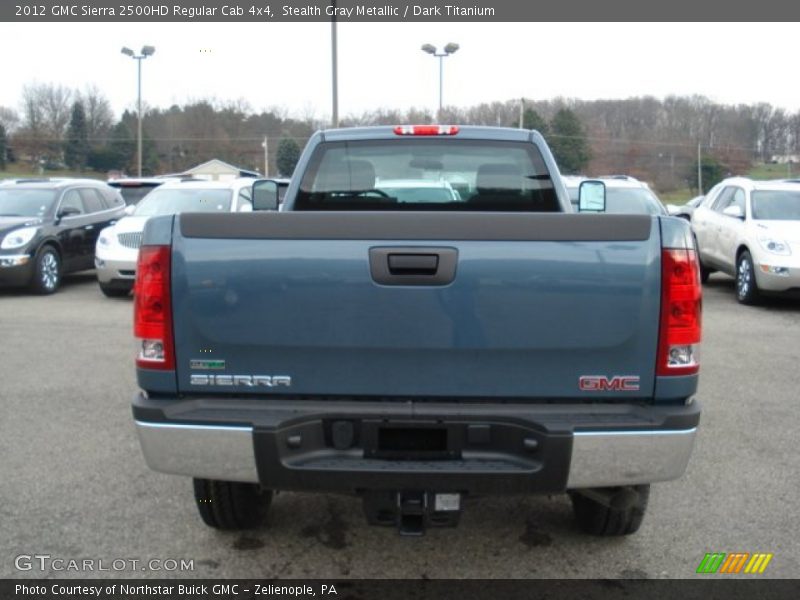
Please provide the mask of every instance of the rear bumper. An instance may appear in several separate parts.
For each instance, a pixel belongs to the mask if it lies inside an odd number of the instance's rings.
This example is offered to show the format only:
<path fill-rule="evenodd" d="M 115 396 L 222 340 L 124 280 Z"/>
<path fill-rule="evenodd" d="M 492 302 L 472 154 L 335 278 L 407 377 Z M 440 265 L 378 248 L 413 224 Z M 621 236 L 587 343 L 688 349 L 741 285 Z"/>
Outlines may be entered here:
<path fill-rule="evenodd" d="M 136 260 L 116 260 L 106 259 L 96 255 L 95 260 L 95 267 L 99 283 L 107 284 L 117 282 L 124 283 L 131 287 L 135 279 Z"/>
<path fill-rule="evenodd" d="M 689 406 L 585 405 L 433 404 L 328 401 L 212 399 L 180 400 L 150 399 L 139 393 L 133 402 L 136 427 L 147 464 L 156 471 L 202 478 L 260 483 L 269 488 L 291 490 L 345 491 L 416 489 L 480 493 L 557 492 L 572 489 L 640 484 L 675 479 L 683 474 L 691 453 L 701 407 L 695 403 Z M 378 432 L 396 428 L 445 432 L 440 455 L 422 455 L 403 460 L 382 448 Z"/>

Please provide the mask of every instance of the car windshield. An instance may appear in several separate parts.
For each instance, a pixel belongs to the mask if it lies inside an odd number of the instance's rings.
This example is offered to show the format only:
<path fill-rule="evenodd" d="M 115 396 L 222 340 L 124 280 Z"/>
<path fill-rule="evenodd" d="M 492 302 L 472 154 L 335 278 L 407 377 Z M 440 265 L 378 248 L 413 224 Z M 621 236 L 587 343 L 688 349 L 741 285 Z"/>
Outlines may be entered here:
<path fill-rule="evenodd" d="M 152 216 L 174 214 L 185 212 L 226 212 L 230 210 L 232 194 L 231 190 L 223 189 L 205 189 L 201 188 L 169 189 L 159 188 L 154 190 L 138 203 L 133 214 L 137 216 Z"/>
<path fill-rule="evenodd" d="M 294 210 L 432 210 L 561 212 L 554 186 L 539 150 L 531 143 L 457 139 L 409 137 L 405 139 L 367 140 L 322 143 L 315 150 L 296 199 Z"/>
<path fill-rule="evenodd" d="M 779 190 L 761 191 L 753 191 L 751 195 L 753 218 L 759 220 L 800 220 L 800 191 Z"/>
<path fill-rule="evenodd" d="M 661 204 L 654 194 L 648 190 L 643 188 L 618 188 L 606 187 L 606 207 L 605 212 L 612 214 L 633 214 L 664 215 L 664 210 Z"/>
<path fill-rule="evenodd" d="M 51 189 L 27 189 L 15 187 L 11 189 L 0 189 L 0 216 L 42 217 L 51 209 L 56 197 L 56 192 Z"/>

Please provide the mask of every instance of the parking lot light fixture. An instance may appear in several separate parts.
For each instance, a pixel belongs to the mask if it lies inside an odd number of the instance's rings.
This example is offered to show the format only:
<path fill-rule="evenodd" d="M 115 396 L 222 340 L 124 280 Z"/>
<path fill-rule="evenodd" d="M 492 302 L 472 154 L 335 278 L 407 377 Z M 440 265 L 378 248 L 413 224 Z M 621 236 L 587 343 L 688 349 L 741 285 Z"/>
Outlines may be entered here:
<path fill-rule="evenodd" d="M 137 61 L 137 114 L 138 118 L 137 129 L 137 167 L 138 177 L 142 177 L 142 110 L 141 87 L 141 65 L 143 60 L 155 53 L 155 47 L 148 45 L 143 46 L 139 55 L 136 55 L 134 51 L 127 47 L 121 47 L 121 53 L 132 58 Z"/>
<path fill-rule="evenodd" d="M 436 47 L 427 43 L 421 46 L 421 50 L 435 57 L 439 58 L 439 101 L 438 118 L 441 118 L 443 102 L 443 58 L 444 58 L 456 52 L 460 48 L 459 44 L 451 42 L 445 45 L 442 52 L 438 52 Z"/>

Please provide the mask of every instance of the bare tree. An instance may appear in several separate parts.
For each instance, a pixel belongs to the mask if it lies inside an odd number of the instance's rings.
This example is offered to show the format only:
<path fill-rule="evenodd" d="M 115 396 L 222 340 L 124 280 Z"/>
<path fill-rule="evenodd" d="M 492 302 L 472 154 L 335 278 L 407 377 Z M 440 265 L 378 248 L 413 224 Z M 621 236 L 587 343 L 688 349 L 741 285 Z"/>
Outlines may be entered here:
<path fill-rule="evenodd" d="M 60 85 L 35 83 L 24 86 L 22 96 L 22 127 L 17 133 L 17 144 L 23 154 L 27 154 L 36 165 L 43 159 L 60 160 L 63 139 L 70 116 L 70 100 L 73 94 L 70 89 Z"/>
<path fill-rule="evenodd" d="M 0 123 L 4 128 L 7 134 L 11 134 L 19 125 L 19 117 L 16 111 L 10 108 L 0 106 Z"/>

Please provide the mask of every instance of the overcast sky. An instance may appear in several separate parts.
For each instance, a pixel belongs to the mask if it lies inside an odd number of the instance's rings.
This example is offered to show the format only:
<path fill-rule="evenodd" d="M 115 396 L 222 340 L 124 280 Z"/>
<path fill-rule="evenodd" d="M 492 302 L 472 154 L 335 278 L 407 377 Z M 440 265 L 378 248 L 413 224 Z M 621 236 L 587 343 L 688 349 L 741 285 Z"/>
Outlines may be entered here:
<path fill-rule="evenodd" d="M 438 60 L 420 51 L 423 42 L 440 46 L 456 41 L 462 48 L 444 62 L 444 103 L 463 107 L 479 103 L 517 98 L 547 99 L 559 96 L 587 99 L 700 94 L 726 104 L 765 102 L 794 111 L 800 109 L 800 92 L 796 83 L 797 25 L 793 23 L 762 24 L 608 23 L 516 23 L 484 24 L 339 23 L 339 104 L 341 117 L 371 109 L 421 107 L 434 110 L 438 103 Z M 331 112 L 330 23 L 174 23 L 128 24 L 104 23 L 0 23 L 0 105 L 18 109 L 23 85 L 34 82 L 59 83 L 75 88 L 94 83 L 105 93 L 117 115 L 136 104 L 136 62 L 120 53 L 122 45 L 138 50 L 143 45 L 155 45 L 157 53 L 143 64 L 143 97 L 149 106 L 167 107 L 196 99 L 244 100 L 255 110 L 278 106 L 294 116 L 328 119 Z"/>

